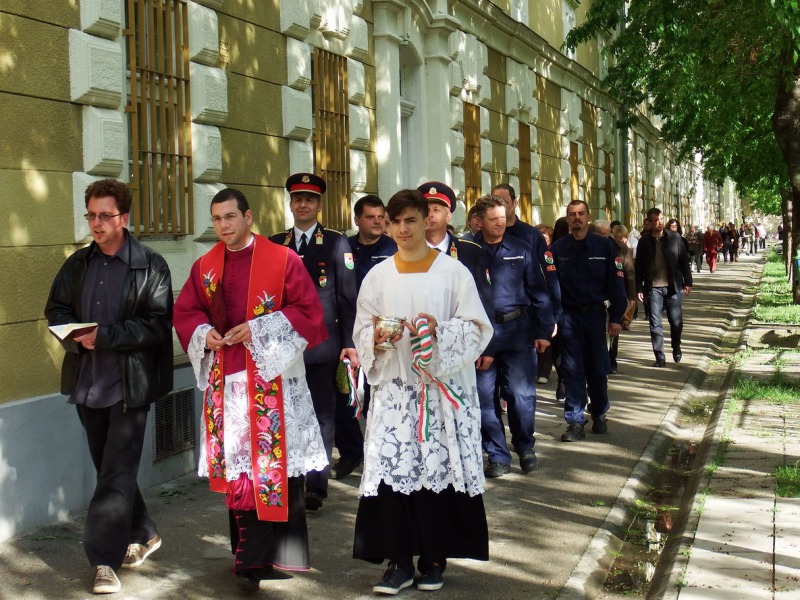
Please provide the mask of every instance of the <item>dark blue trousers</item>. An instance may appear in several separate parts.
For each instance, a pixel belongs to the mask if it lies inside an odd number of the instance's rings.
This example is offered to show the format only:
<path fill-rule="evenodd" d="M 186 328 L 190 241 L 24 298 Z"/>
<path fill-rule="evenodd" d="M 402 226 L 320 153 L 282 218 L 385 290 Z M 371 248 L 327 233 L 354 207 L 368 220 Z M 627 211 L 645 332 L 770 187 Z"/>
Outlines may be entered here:
<path fill-rule="evenodd" d="M 514 320 L 506 324 L 497 325 L 495 331 L 498 336 L 498 350 L 489 369 L 477 371 L 477 387 L 481 410 L 481 428 L 483 447 L 492 463 L 511 464 L 511 455 L 506 442 L 504 425 L 495 405 L 495 389 L 499 385 L 501 396 L 508 401 L 508 418 L 512 444 L 516 452 L 520 454 L 534 447 L 534 437 L 536 398 L 534 380 L 537 370 L 537 355 L 535 349 L 528 345 L 529 339 L 527 328 L 521 334 L 513 332 Z"/>
<path fill-rule="evenodd" d="M 559 322 L 559 331 L 562 355 L 561 365 L 566 394 L 564 406 L 564 415 L 566 423 L 583 425 L 587 422 L 583 414 L 590 398 L 589 412 L 595 417 L 606 413 L 609 407 L 607 376 L 610 371 L 610 359 L 606 339 L 606 310 L 602 307 L 584 310 L 565 308 Z"/>

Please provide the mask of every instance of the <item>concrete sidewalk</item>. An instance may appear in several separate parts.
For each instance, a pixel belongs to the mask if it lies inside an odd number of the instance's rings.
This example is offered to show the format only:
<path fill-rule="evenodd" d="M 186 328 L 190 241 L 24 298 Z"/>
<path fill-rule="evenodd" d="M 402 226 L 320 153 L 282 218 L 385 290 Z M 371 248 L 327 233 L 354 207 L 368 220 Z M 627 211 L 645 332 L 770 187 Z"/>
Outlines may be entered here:
<path fill-rule="evenodd" d="M 726 376 L 709 368 L 728 337 L 739 338 L 750 299 L 743 291 L 759 268 L 761 257 L 721 266 L 715 275 L 702 274 L 685 304 L 683 362 L 660 369 L 652 368 L 653 357 L 646 323 L 638 320 L 620 342 L 619 374 L 610 378 L 609 435 L 599 436 L 588 433 L 586 441 L 567 445 L 558 440 L 564 429 L 561 407 L 554 399 L 555 378 L 540 388 L 536 432 L 540 469 L 524 476 L 515 459 L 510 475 L 489 482 L 484 498 L 489 525 L 491 561 L 485 563 L 459 560 L 449 561 L 443 589 L 435 594 L 439 599 L 491 597 L 507 599 L 600 598 L 603 577 L 621 541 L 626 506 L 646 486 L 659 456 L 680 433 L 679 416 L 684 402 L 701 392 L 718 395 Z M 191 475 L 146 491 L 146 498 L 165 545 L 140 568 L 120 571 L 123 588 L 116 598 L 179 598 L 183 600 L 239 597 L 232 575 L 226 512 L 221 496 L 209 493 L 206 483 Z M 358 479 L 353 477 L 331 484 L 330 496 L 321 510 L 308 516 L 313 570 L 263 584 L 259 597 L 320 598 L 371 598 L 371 585 L 381 578 L 383 568 L 351 559 Z M 72 519 L 27 533 L 0 545 L 1 599 L 91 598 L 92 573 L 80 544 L 83 514 Z M 410 588 L 401 597 L 420 598 L 429 595 Z"/>
<path fill-rule="evenodd" d="M 778 465 L 795 465 L 800 459 L 800 356 L 797 346 L 800 330 L 797 326 L 761 326 L 751 323 L 740 346 L 735 376 L 768 382 L 777 374 L 781 381 L 796 386 L 796 400 L 781 404 L 758 399 L 744 401 L 733 397 L 730 389 L 726 394 L 723 411 L 714 432 L 715 443 L 709 458 L 717 457 L 721 465 L 707 469 L 709 473 L 695 501 L 694 535 L 687 533 L 684 555 L 689 557 L 673 567 L 671 590 L 665 597 L 683 600 L 770 600 L 800 598 L 800 498 L 777 498 L 774 471 Z"/>

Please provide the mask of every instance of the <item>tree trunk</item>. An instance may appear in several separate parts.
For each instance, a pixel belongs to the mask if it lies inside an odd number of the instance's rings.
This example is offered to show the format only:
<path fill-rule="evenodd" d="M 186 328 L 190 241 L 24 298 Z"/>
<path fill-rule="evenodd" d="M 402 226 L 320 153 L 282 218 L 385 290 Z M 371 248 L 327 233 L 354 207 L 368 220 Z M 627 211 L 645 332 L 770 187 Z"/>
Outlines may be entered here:
<path fill-rule="evenodd" d="M 794 229 L 792 222 L 792 205 L 790 192 L 785 192 L 782 194 L 781 211 L 783 230 L 783 234 L 781 242 L 785 272 L 791 283 L 792 280 L 792 256 L 790 250 L 791 245 L 790 243 L 792 232 Z"/>
<path fill-rule="evenodd" d="M 778 83 L 773 124 L 776 140 L 781 150 L 787 166 L 791 189 L 792 216 L 789 253 L 788 257 L 793 286 L 793 304 L 800 304 L 800 286 L 798 286 L 798 276 L 796 259 L 800 240 L 800 63 L 795 64 L 791 63 L 791 55 L 787 52 L 780 58 L 783 65 L 794 65 L 790 68 L 781 69 L 782 76 Z"/>

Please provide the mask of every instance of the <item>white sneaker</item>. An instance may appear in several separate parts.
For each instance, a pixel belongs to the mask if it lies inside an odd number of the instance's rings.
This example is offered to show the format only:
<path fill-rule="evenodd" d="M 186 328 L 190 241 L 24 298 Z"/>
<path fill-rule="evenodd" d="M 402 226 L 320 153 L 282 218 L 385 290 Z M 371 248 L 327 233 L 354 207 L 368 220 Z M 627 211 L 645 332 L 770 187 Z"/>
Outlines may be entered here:
<path fill-rule="evenodd" d="M 547 384 L 549 380 L 548 379 L 547 377 L 541 376 L 537 378 L 537 383 L 542 384 Z"/>
<path fill-rule="evenodd" d="M 121 589 L 121 584 L 114 570 L 109 566 L 102 565 L 96 567 L 96 572 L 94 581 L 93 592 L 95 594 L 109 594 L 119 592 Z"/>

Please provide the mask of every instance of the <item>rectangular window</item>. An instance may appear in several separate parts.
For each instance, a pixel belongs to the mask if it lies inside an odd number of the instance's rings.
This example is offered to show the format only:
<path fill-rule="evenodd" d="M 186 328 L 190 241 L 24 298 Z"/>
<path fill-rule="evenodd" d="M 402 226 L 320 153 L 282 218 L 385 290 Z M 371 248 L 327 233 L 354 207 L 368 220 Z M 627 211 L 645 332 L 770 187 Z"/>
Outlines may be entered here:
<path fill-rule="evenodd" d="M 574 142 L 570 142 L 570 153 L 569 157 L 570 171 L 570 188 L 571 196 L 570 200 L 580 199 L 579 163 L 578 154 L 578 144 Z"/>
<path fill-rule="evenodd" d="M 464 161 L 465 179 L 465 202 L 468 209 L 482 196 L 481 165 L 480 122 L 479 106 L 464 102 L 464 123 L 463 127 L 465 147 Z"/>
<path fill-rule="evenodd" d="M 127 24 L 129 76 L 129 94 L 126 109 L 130 116 L 131 158 L 131 183 L 134 199 L 131 215 L 131 228 L 137 237 L 192 234 L 191 114 L 190 107 L 188 41 L 188 9 L 186 0 L 127 0 Z"/>
<path fill-rule="evenodd" d="M 314 53 L 312 75 L 314 114 L 314 152 L 316 173 L 326 180 L 326 192 L 322 210 L 322 222 L 329 228 L 344 230 L 351 227 L 350 186 L 348 90 L 346 58 L 315 48 Z"/>
<path fill-rule="evenodd" d="M 532 224 L 532 207 L 533 203 L 531 177 L 531 156 L 530 125 L 520 122 L 517 148 L 519 157 L 519 186 L 518 195 L 520 211 L 522 220 Z"/>

